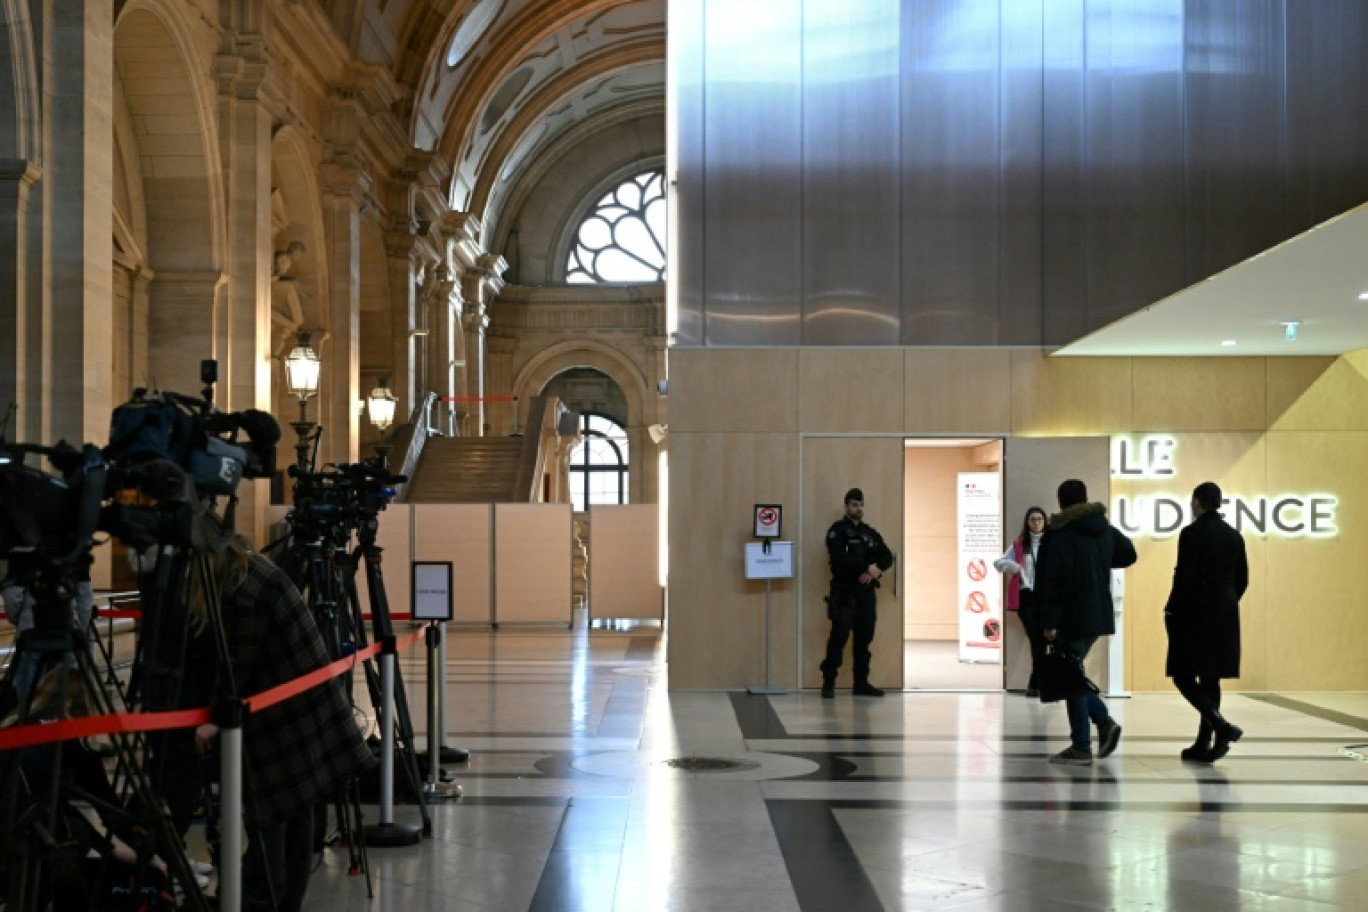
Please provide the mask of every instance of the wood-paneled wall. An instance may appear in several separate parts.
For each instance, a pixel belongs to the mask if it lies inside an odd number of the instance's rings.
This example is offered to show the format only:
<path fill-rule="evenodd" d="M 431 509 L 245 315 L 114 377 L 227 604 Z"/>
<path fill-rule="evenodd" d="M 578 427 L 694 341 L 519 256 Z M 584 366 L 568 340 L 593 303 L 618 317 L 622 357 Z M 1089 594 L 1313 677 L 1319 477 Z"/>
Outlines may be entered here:
<path fill-rule="evenodd" d="M 901 503 L 885 503 L 891 492 L 901 490 L 900 459 L 885 483 L 884 447 L 900 453 L 902 436 L 1041 437 L 1172 433 L 1178 438 L 1178 472 L 1164 488 L 1185 496 L 1197 482 L 1213 479 L 1233 494 L 1329 493 L 1338 497 L 1338 535 L 1331 539 L 1246 536 L 1253 580 L 1243 605 L 1244 675 L 1232 687 L 1247 690 L 1368 690 L 1368 634 L 1353 573 L 1368 545 L 1368 350 L 1336 358 L 1050 358 L 1038 349 L 672 349 L 671 353 L 669 654 L 672 688 L 736 688 L 755 682 L 763 667 L 763 586 L 742 579 L 741 556 L 755 502 L 785 504 L 785 537 L 797 541 L 798 577 L 774 586 L 771 623 L 774 683 L 812 685 L 826 625 L 823 602 L 826 574 L 820 539 L 848 485 L 859 484 L 880 514 L 869 521 L 901 539 Z M 1136 540 L 1141 559 L 1129 575 L 1125 608 L 1127 685 L 1136 691 L 1167 690 L 1161 612 L 1172 574 L 1177 538 Z M 897 686 L 878 657 L 901 653 L 892 598 L 885 598 L 875 645 L 876 675 Z M 1112 495 L 1144 493 L 1139 482 L 1113 478 Z"/>

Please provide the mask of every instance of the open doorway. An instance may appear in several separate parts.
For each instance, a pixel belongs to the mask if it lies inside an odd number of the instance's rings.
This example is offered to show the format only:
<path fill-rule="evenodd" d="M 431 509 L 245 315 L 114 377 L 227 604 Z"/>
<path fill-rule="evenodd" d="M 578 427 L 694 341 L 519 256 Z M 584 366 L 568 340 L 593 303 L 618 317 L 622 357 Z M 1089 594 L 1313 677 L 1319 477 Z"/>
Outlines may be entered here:
<path fill-rule="evenodd" d="M 1003 614 L 1001 577 L 992 567 L 992 560 L 1001 553 L 1003 440 L 987 438 L 964 439 L 908 439 L 904 448 L 904 552 L 901 556 L 904 585 L 904 687 L 910 690 L 1002 691 Z"/>

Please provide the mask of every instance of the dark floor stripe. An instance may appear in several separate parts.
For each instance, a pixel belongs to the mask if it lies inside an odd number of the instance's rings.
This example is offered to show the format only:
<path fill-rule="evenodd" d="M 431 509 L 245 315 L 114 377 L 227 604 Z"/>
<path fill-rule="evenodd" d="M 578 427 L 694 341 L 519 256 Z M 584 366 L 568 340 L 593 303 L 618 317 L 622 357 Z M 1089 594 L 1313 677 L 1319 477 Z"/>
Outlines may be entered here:
<path fill-rule="evenodd" d="M 830 799 L 811 803 L 834 809 L 916 811 L 1008 811 L 1049 811 L 1152 812 L 1179 814 L 1214 812 L 1225 813 L 1353 814 L 1368 815 L 1368 804 L 1272 803 L 1212 800 L 1128 802 L 1109 800 L 1080 800 L 1058 799 L 994 801 L 956 800 L 938 800 L 918 801 L 898 800 Z M 1088 781 L 1080 778 L 1079 785 Z"/>
<path fill-rule="evenodd" d="M 614 908 L 629 803 L 627 798 L 577 797 L 570 799 L 539 881 L 529 912 L 589 912 Z"/>
<path fill-rule="evenodd" d="M 745 692 L 732 691 L 728 693 L 743 737 L 747 739 L 786 739 L 791 737 L 771 705 L 769 698 L 763 695 L 751 695 Z"/>
<path fill-rule="evenodd" d="M 471 796 L 461 798 L 459 805 L 506 807 L 567 807 L 571 801 L 570 797 L 560 796 Z"/>
<path fill-rule="evenodd" d="M 772 800 L 765 803 L 783 856 L 802 912 L 883 912 L 884 908 L 831 810 L 831 804 L 823 801 Z"/>
<path fill-rule="evenodd" d="M 1257 694 L 1245 693 L 1240 696 L 1317 718 L 1368 732 L 1368 719 L 1318 706 L 1314 704 L 1274 694 Z"/>

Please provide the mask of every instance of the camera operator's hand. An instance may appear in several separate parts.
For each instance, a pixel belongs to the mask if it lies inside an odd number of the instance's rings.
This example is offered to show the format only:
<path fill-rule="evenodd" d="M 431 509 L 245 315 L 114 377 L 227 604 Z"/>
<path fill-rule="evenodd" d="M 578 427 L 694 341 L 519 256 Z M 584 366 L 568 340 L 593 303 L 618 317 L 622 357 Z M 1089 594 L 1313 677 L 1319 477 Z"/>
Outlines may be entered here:
<path fill-rule="evenodd" d="M 212 723 L 206 723 L 197 727 L 195 734 L 195 739 L 197 750 L 202 754 L 206 754 L 211 749 L 213 742 L 217 737 L 220 731 L 219 727 Z"/>

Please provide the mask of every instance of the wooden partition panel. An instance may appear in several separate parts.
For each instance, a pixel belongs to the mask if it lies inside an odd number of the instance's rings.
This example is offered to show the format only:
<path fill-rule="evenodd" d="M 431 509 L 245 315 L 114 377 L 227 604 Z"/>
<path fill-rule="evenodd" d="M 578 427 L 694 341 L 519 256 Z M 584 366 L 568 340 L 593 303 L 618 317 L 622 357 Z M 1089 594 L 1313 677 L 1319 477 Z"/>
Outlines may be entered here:
<path fill-rule="evenodd" d="M 495 504 L 494 508 L 495 594 L 494 614 L 496 623 L 570 623 L 572 617 L 571 568 L 572 517 L 570 504 Z"/>
<path fill-rule="evenodd" d="M 657 505 L 593 506 L 590 511 L 589 561 L 588 566 L 590 591 L 589 614 L 591 618 L 663 620 L 663 593 L 659 579 L 659 511 Z"/>
<path fill-rule="evenodd" d="M 414 504 L 414 526 L 413 557 L 414 561 L 451 561 L 453 568 L 453 622 L 471 624 L 490 624 L 493 619 L 492 578 L 493 555 L 492 548 L 492 504 Z"/>

